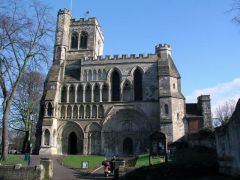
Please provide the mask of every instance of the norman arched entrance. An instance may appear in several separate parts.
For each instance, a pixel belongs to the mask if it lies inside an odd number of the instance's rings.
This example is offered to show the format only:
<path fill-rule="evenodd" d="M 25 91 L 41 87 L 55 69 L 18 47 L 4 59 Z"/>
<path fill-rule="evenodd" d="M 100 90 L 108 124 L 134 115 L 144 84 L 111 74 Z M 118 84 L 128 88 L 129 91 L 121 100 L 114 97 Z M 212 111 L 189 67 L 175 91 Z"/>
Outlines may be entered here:
<path fill-rule="evenodd" d="M 68 138 L 68 154 L 77 154 L 77 137 L 76 133 L 72 132 L 71 132 Z"/>
<path fill-rule="evenodd" d="M 128 137 L 124 139 L 123 144 L 123 154 L 128 155 L 133 154 L 133 142 L 131 138 Z"/>

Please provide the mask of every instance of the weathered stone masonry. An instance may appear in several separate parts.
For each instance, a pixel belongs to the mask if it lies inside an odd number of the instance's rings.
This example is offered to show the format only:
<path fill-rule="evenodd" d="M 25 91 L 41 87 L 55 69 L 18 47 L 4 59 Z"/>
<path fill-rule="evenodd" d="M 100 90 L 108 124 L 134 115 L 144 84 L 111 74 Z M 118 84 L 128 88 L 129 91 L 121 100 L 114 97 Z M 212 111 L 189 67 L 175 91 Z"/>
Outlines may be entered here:
<path fill-rule="evenodd" d="M 101 154 L 110 155 L 139 154 L 147 151 L 149 136 L 155 131 L 160 130 L 166 134 L 169 143 L 179 140 L 185 135 L 187 128 L 185 99 L 181 92 L 181 77 L 173 61 L 171 54 L 171 46 L 166 44 L 156 46 L 154 54 L 142 55 L 125 55 L 103 56 L 104 36 L 100 26 L 96 18 L 82 19 L 78 20 L 72 19 L 70 12 L 65 9 L 59 11 L 58 15 L 55 48 L 53 64 L 48 74 L 45 85 L 43 100 L 44 114 L 41 120 L 42 124 L 41 145 L 40 154 Z M 204 122 L 209 120 L 204 118 Z"/>

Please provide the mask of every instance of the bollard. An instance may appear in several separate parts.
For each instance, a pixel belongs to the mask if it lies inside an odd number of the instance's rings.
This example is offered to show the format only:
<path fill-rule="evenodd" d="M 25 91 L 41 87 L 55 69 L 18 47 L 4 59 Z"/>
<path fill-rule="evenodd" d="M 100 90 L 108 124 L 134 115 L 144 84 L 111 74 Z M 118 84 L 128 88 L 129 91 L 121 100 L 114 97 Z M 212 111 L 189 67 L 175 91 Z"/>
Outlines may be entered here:
<path fill-rule="evenodd" d="M 40 158 L 40 164 L 43 165 L 43 166 L 45 170 L 45 172 L 44 179 L 48 180 L 52 180 L 53 178 L 53 163 L 51 159 L 46 157 L 44 158 Z"/>

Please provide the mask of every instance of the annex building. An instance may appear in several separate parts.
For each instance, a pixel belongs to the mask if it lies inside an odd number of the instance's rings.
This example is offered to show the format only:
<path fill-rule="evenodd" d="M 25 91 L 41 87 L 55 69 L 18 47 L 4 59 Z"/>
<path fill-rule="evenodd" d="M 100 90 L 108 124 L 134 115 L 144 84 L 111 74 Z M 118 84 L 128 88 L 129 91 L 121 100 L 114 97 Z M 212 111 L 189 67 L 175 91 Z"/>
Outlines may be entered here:
<path fill-rule="evenodd" d="M 160 131 L 166 135 L 169 144 L 183 138 L 187 133 L 196 131 L 205 126 L 209 126 L 211 122 L 210 96 L 206 95 L 199 96 L 197 104 L 185 104 L 185 99 L 181 91 L 181 78 L 172 58 L 170 45 L 164 44 L 156 45 L 154 54 L 125 55 L 103 56 L 104 40 L 104 36 L 100 25 L 96 18 L 82 19 L 77 20 L 73 19 L 69 10 L 63 9 L 58 12 L 55 46 L 54 51 L 53 63 L 50 69 L 46 80 L 42 103 L 43 113 L 40 120 L 41 124 L 41 137 L 40 154 L 102 154 L 107 156 L 114 155 L 121 155 L 138 154 L 148 151 L 149 137 L 154 131 Z"/>

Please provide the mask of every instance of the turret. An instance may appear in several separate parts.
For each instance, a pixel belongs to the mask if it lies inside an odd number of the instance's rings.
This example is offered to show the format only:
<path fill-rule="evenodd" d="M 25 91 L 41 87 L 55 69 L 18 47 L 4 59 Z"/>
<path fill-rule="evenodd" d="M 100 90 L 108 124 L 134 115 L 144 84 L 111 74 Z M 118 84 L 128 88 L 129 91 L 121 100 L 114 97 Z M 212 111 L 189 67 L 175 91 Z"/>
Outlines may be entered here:
<path fill-rule="evenodd" d="M 66 51 L 68 50 L 69 42 L 69 30 L 71 19 L 71 13 L 69 10 L 65 9 L 61 10 L 61 8 L 58 12 L 57 22 L 56 29 L 55 46 L 55 52 L 54 61 L 59 60 L 60 62 L 65 59 L 66 55 Z"/>
<path fill-rule="evenodd" d="M 172 50 L 170 45 L 166 44 L 160 44 L 156 46 L 155 49 L 155 53 L 159 55 L 162 59 L 167 59 L 170 55 L 171 57 L 171 54 Z"/>

